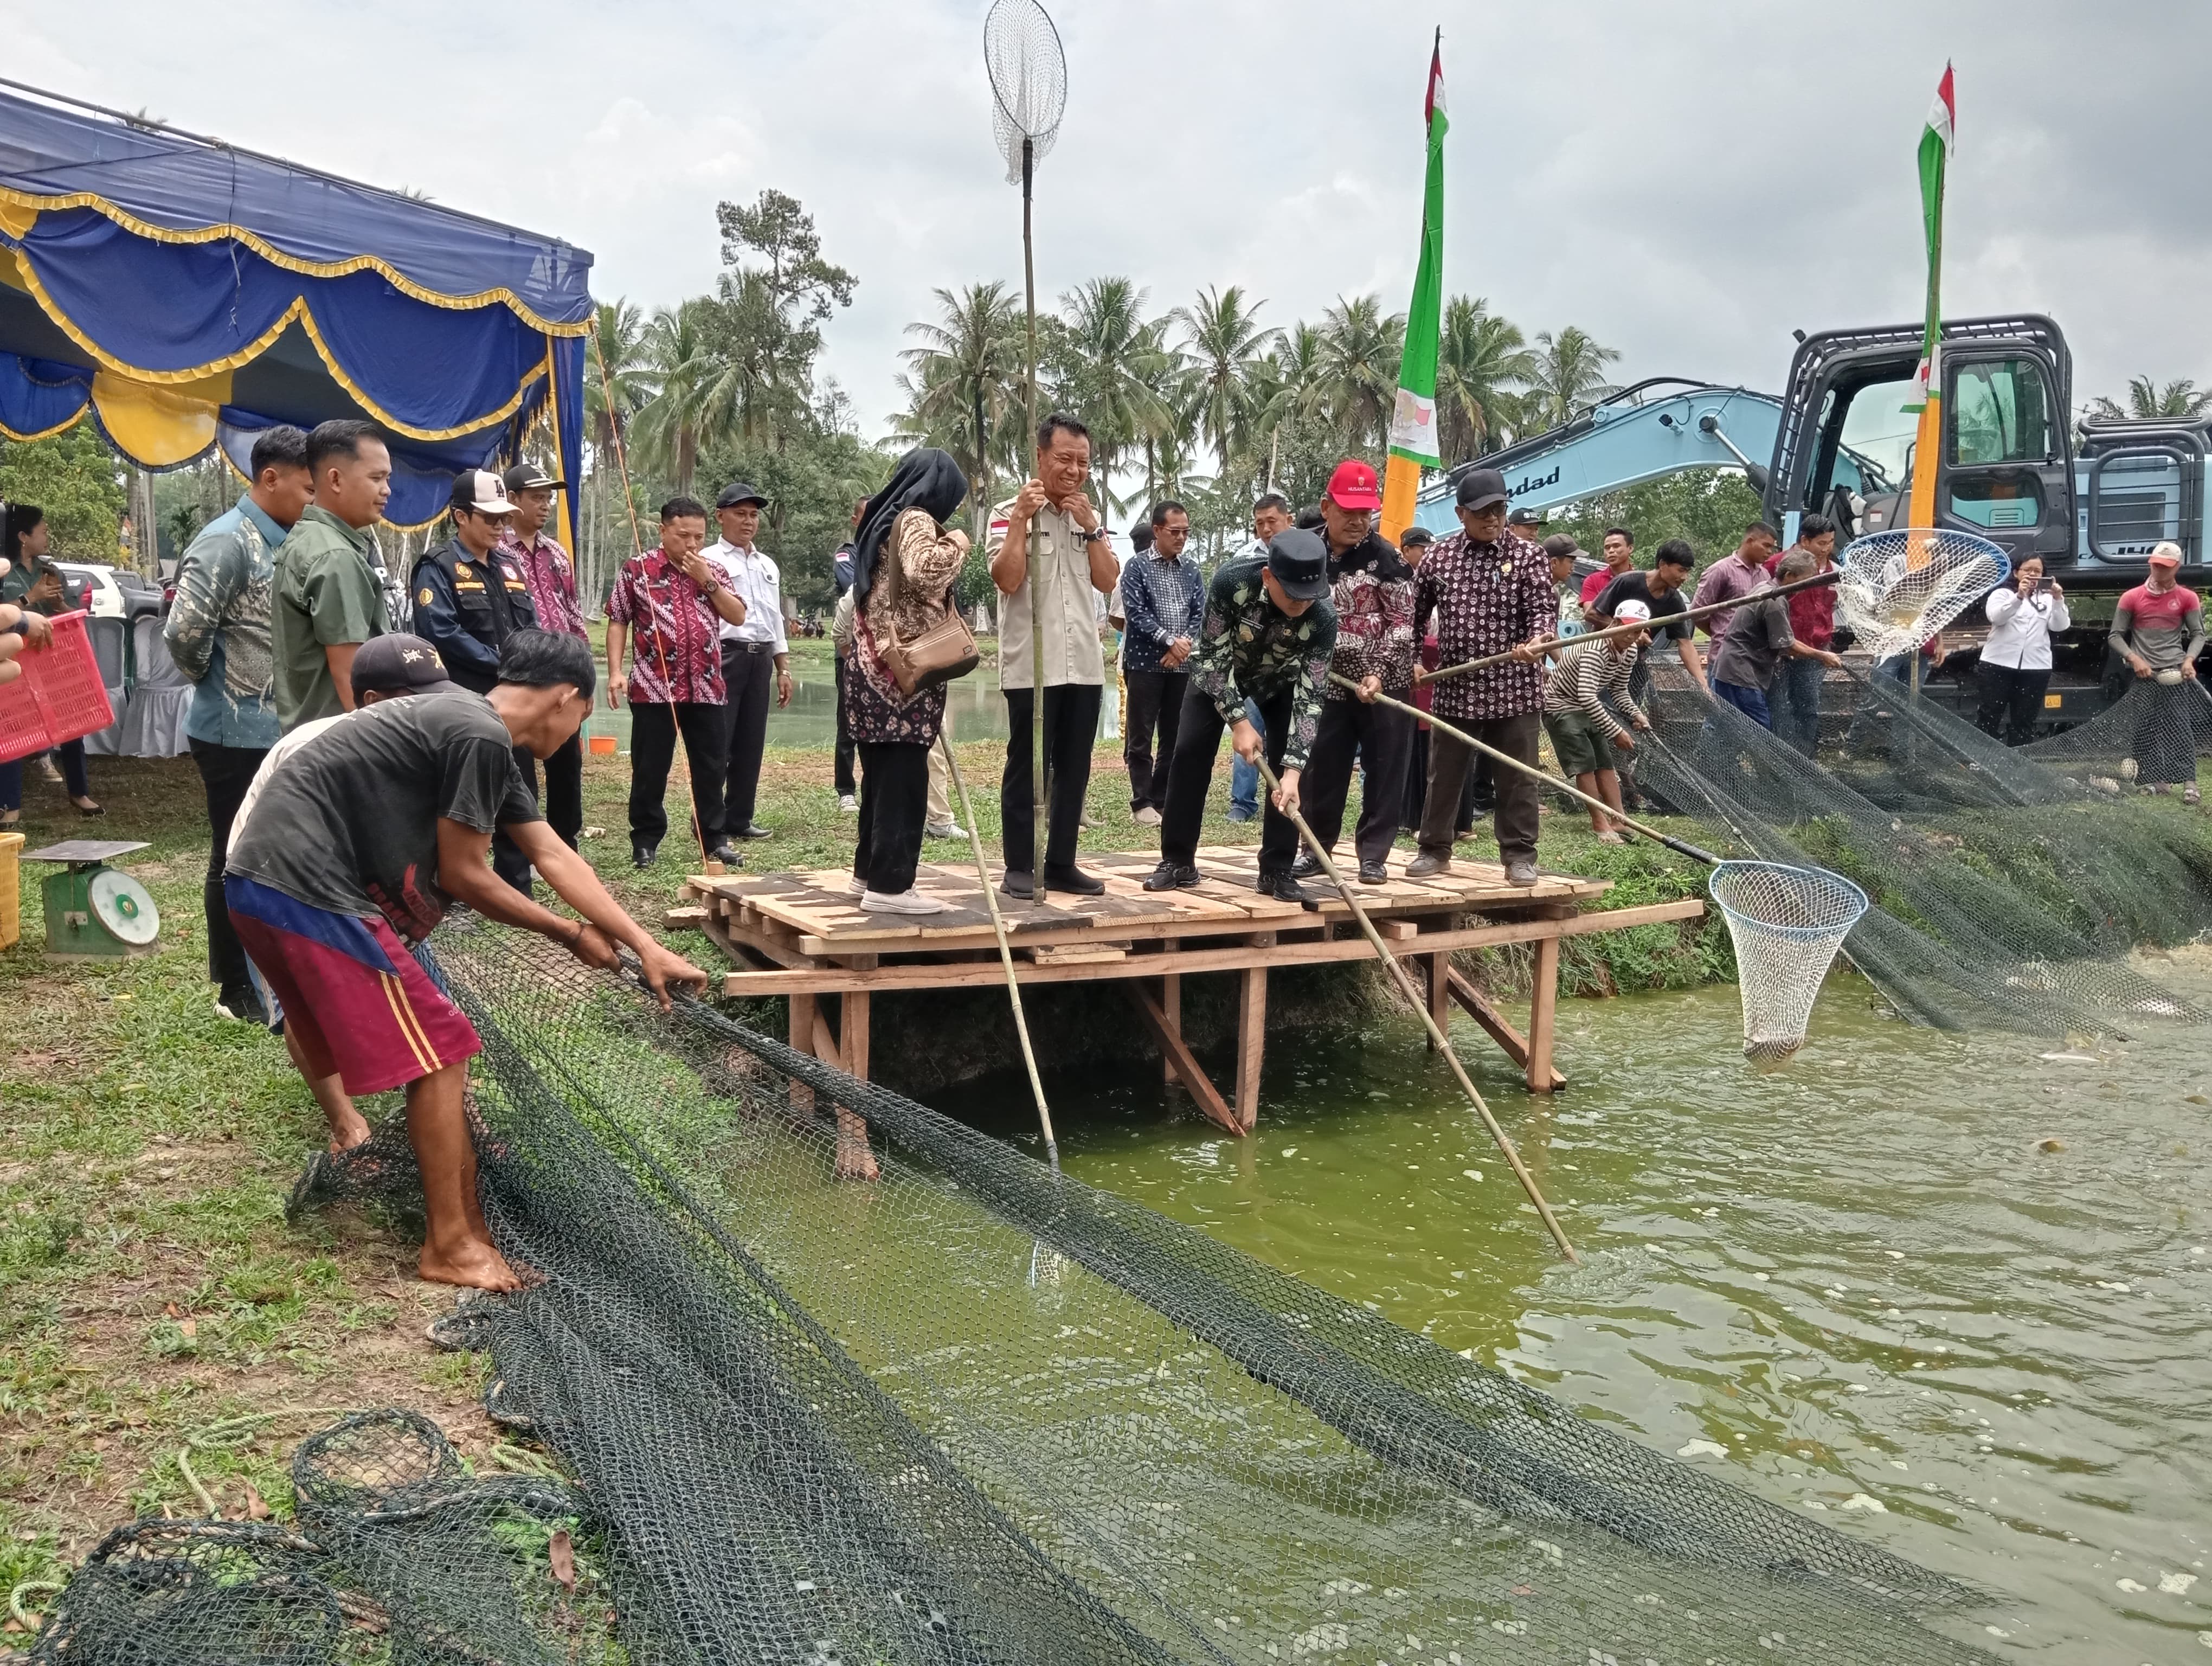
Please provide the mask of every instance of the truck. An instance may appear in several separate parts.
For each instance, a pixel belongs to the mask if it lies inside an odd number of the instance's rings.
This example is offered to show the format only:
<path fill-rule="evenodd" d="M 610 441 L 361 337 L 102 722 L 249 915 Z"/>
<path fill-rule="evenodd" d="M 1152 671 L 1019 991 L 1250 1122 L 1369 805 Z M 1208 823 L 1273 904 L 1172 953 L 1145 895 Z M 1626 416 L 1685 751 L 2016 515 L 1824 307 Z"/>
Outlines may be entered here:
<path fill-rule="evenodd" d="M 2125 684 L 2106 641 L 2118 597 L 2146 578 L 2150 550 L 2165 541 L 2182 550 L 2182 582 L 2201 588 L 2207 580 L 2206 473 L 2212 447 L 2212 411 L 2197 418 L 2072 422 L 2072 356 L 2058 325 L 2045 315 L 2026 314 L 1946 320 L 1942 328 L 1942 427 L 1936 492 L 1937 525 L 1974 532 L 1999 544 L 2014 562 L 2038 555 L 2067 593 L 2073 627 L 2054 644 L 2054 672 L 2044 715 L 2046 725 L 2064 727 L 2096 714 Z M 1416 519 L 1447 531 L 1457 476 L 1472 466 L 1500 469 L 1516 506 L 1553 508 L 1689 469 L 1736 467 L 1744 473 L 1786 544 L 1809 512 L 1836 520 L 1844 542 L 1901 524 L 1917 467 L 1914 416 L 1904 412 L 1923 343 L 1921 324 L 1798 333 L 1783 394 L 1672 378 L 1656 378 L 1607 395 L 1565 424 L 1451 469 L 1423 493 Z M 1970 706 L 1979 612 L 1970 611 L 1946 641 L 1955 649 L 1928 692 L 1951 703 Z"/>

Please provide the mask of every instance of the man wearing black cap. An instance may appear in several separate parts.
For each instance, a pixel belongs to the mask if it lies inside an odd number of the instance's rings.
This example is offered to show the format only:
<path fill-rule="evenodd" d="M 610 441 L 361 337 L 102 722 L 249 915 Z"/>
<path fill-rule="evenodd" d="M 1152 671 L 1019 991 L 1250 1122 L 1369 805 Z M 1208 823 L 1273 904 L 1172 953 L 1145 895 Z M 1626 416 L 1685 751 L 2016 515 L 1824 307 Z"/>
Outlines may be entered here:
<path fill-rule="evenodd" d="M 568 550 L 544 532 L 556 496 L 564 484 L 535 465 L 523 462 L 507 469 L 503 477 L 507 497 L 514 508 L 512 523 L 500 549 L 520 565 L 539 628 L 572 636 L 588 644 L 590 639 L 579 599 L 574 565 Z M 549 827 L 572 849 L 577 848 L 582 824 L 582 730 L 544 761 L 544 812 Z"/>
<path fill-rule="evenodd" d="M 453 533 L 446 544 L 418 558 L 410 580 L 415 633 L 437 648 L 453 681 L 478 694 L 489 694 L 497 684 L 501 655 L 507 639 L 518 630 L 538 628 L 522 562 L 502 546 L 514 512 L 500 475 L 472 469 L 456 477 L 450 500 Z M 532 889 L 530 864 L 513 841 L 501 832 L 493 841 L 493 866 L 501 877 L 526 896 Z M 520 748 L 515 758 L 534 800 L 538 793 L 536 760 Z"/>
<path fill-rule="evenodd" d="M 1209 591 L 1170 769 L 1161 836 L 1162 860 L 1145 885 L 1152 891 L 1192 887 L 1200 881 L 1194 860 L 1220 734 L 1227 725 L 1237 755 L 1251 760 L 1264 752 L 1281 784 L 1265 808 L 1257 889 L 1282 901 L 1310 902 L 1291 871 L 1297 844 L 1297 830 L 1285 812 L 1298 807 L 1298 784 L 1316 734 L 1328 672 L 1337 637 L 1337 618 L 1328 597 L 1327 545 L 1320 534 L 1295 527 L 1275 535 L 1266 555 L 1227 562 L 1215 575 Z M 1243 715 L 1246 699 L 1256 701 L 1265 726 L 1264 735 Z"/>
<path fill-rule="evenodd" d="M 778 564 L 754 545 L 765 496 L 745 482 L 734 482 L 724 488 L 715 503 L 721 537 L 702 553 L 731 592 L 746 604 L 743 624 L 720 623 L 720 648 L 727 698 L 727 757 L 722 824 L 731 839 L 761 839 L 771 834 L 753 819 L 769 709 L 771 660 L 776 706 L 787 706 L 793 694 Z"/>
<path fill-rule="evenodd" d="M 1528 506 L 1511 508 L 1507 518 L 1507 526 L 1515 536 L 1534 541 L 1540 541 L 1544 517 L 1542 512 Z"/>
<path fill-rule="evenodd" d="M 1434 684 L 1434 715 L 1501 752 L 1532 765 L 1536 762 L 1543 694 L 1540 643 L 1551 636 L 1558 618 L 1557 602 L 1544 550 L 1506 529 L 1507 489 L 1501 473 L 1483 468 L 1462 476 L 1455 496 L 1462 531 L 1439 540 L 1417 571 L 1415 606 L 1417 632 L 1435 615 L 1441 663 L 1445 667 L 1510 652 L 1513 660 Z M 1429 788 L 1419 840 L 1420 852 L 1407 871 L 1413 878 L 1449 871 L 1459 797 L 1474 758 L 1470 749 L 1438 731 L 1431 736 Z M 1536 879 L 1539 796 L 1533 778 L 1510 768 L 1500 769 L 1495 782 L 1495 828 L 1507 879 L 1516 885 L 1533 885 Z"/>

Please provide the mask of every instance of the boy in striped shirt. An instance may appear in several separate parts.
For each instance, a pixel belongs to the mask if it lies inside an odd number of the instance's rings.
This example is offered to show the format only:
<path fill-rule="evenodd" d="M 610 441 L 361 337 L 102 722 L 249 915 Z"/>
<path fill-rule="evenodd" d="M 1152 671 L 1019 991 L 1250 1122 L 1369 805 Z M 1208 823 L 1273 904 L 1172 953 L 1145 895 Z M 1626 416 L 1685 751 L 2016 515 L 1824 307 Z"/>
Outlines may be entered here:
<path fill-rule="evenodd" d="M 1629 681 L 1640 652 L 1650 640 L 1648 628 L 1619 638 L 1579 642 L 1562 651 L 1546 685 L 1543 721 L 1562 775 L 1571 775 L 1581 791 L 1620 811 L 1624 804 L 1610 748 L 1632 750 L 1636 743 L 1630 729 L 1648 730 L 1650 724 L 1630 697 Z M 1650 623 L 1650 607 L 1640 599 L 1621 602 L 1613 618 L 1615 625 Z M 1618 845 L 1624 841 L 1611 819 L 1595 808 L 1589 812 L 1598 841 Z M 1626 725 L 1613 714 L 1615 708 L 1629 715 Z"/>

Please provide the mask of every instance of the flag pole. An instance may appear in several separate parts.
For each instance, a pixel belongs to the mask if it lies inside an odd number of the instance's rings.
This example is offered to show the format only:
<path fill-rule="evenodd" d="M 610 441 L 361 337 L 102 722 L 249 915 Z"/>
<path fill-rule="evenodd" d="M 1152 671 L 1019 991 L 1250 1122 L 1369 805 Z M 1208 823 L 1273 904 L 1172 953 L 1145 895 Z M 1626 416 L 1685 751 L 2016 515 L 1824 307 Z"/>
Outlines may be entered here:
<path fill-rule="evenodd" d="M 1381 517 L 1382 536 L 1395 544 L 1413 520 L 1423 470 L 1443 467 L 1436 419 L 1436 394 L 1441 315 L 1443 199 L 1443 147 L 1448 123 L 1441 67 L 1441 27 L 1436 30 L 1424 102 L 1424 125 L 1426 147 L 1422 223 L 1412 301 L 1408 311 L 1398 389 L 1387 435 Z"/>

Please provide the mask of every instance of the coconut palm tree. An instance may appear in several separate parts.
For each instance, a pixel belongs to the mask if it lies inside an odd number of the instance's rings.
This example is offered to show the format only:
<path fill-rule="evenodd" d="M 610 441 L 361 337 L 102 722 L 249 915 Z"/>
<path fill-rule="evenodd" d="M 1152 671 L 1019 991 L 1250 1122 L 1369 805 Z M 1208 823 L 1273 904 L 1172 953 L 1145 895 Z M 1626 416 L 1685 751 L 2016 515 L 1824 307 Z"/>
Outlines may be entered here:
<path fill-rule="evenodd" d="M 1620 350 L 1603 347 L 1577 326 L 1569 325 L 1557 333 L 1540 331 L 1535 337 L 1537 368 L 1530 384 L 1534 398 L 1533 419 L 1550 428 L 1571 421 L 1577 411 L 1613 390 L 1604 368 L 1622 357 Z"/>
<path fill-rule="evenodd" d="M 1129 450 L 1171 423 L 1170 409 L 1159 391 L 1180 368 L 1181 356 L 1164 343 L 1164 320 L 1146 321 L 1142 313 L 1147 293 L 1124 277 L 1097 277 L 1060 296 L 1060 329 L 1052 331 L 1057 399 L 1080 416 L 1091 431 L 1092 455 L 1103 502 L 1127 508 L 1110 490 L 1110 478 Z"/>
<path fill-rule="evenodd" d="M 1340 299 L 1326 311 L 1321 328 L 1321 371 L 1331 416 L 1342 431 L 1348 448 L 1380 457 L 1387 438 L 1387 428 L 1395 398 L 1403 351 L 1406 321 L 1404 314 L 1385 314 L 1376 296 L 1364 295 Z"/>
<path fill-rule="evenodd" d="M 1522 330 L 1510 320 L 1490 313 L 1486 297 L 1454 296 L 1447 304 L 1442 319 L 1436 390 L 1441 456 L 1449 467 L 1498 446 L 1504 431 L 1518 420 L 1520 402 L 1510 390 L 1528 386 L 1540 374 L 1536 355 L 1527 349 Z"/>
<path fill-rule="evenodd" d="M 908 368 L 898 380 L 909 402 L 894 442 L 938 446 L 958 459 L 973 483 L 972 502 L 980 516 L 994 502 L 991 483 L 994 471 L 1012 479 L 1024 463 L 1025 336 L 1023 305 L 1003 282 L 933 291 L 940 308 L 938 321 L 909 323 L 905 332 L 921 344 L 900 353 Z"/>
<path fill-rule="evenodd" d="M 596 597 L 606 593 L 609 562 L 605 558 L 601 524 L 607 513 L 605 499 L 610 484 L 619 486 L 623 469 L 611 466 L 637 413 L 652 398 L 659 385 L 645 350 L 647 324 L 640 307 L 621 298 L 598 305 L 586 344 L 584 406 L 593 454 L 591 480 L 599 487 L 586 526 L 586 548 L 580 552 L 584 569 L 579 583 L 582 593 Z M 623 541 L 618 531 L 613 538 L 618 546 Z"/>
<path fill-rule="evenodd" d="M 2176 379 L 2160 388 L 2151 376 L 2144 375 L 2130 379 L 2128 406 L 2125 410 L 2112 399 L 2100 396 L 2091 400 L 2089 415 L 2104 421 L 2176 419 L 2192 419 L 2212 409 L 2212 390 L 2198 391 L 2193 379 Z"/>
<path fill-rule="evenodd" d="M 1212 287 L 1200 295 L 1192 306 L 1176 309 L 1169 316 L 1183 333 L 1183 350 L 1191 364 L 1200 392 L 1197 413 L 1200 434 L 1214 446 L 1223 475 L 1229 473 L 1231 453 L 1248 438 L 1251 407 L 1243 396 L 1256 366 L 1277 332 L 1255 322 L 1264 301 L 1248 301 L 1242 287 L 1232 285 L 1224 289 Z"/>
<path fill-rule="evenodd" d="M 702 384 L 713 374 L 716 364 L 709 344 L 711 299 L 701 296 L 657 309 L 644 328 L 641 353 L 642 366 L 655 392 L 635 415 L 635 460 L 672 480 L 678 494 L 688 495 L 692 489 L 702 433 Z"/>

